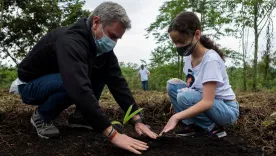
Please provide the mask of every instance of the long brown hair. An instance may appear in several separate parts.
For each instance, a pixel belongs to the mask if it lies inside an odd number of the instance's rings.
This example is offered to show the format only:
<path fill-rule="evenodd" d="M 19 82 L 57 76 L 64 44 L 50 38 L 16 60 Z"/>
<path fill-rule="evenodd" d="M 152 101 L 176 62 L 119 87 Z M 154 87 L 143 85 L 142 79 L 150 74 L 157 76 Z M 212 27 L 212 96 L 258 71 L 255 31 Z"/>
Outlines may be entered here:
<path fill-rule="evenodd" d="M 195 14 L 192 12 L 184 11 L 177 15 L 170 25 L 168 29 L 168 32 L 175 31 L 177 31 L 183 35 L 192 36 L 195 34 L 196 30 L 201 30 L 201 24 L 199 19 L 196 14 Z M 224 55 L 223 53 L 215 43 L 210 38 L 205 35 L 202 35 L 200 39 L 200 43 L 206 48 L 215 50 L 224 61 Z"/>

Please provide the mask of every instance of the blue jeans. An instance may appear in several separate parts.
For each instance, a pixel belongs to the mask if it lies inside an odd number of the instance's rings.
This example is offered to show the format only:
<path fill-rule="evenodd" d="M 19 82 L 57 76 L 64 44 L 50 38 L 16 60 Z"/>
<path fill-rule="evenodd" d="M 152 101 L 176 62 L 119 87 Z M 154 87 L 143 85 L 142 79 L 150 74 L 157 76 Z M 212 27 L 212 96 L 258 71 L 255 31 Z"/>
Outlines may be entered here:
<path fill-rule="evenodd" d="M 220 99 L 216 99 L 215 98 L 214 103 L 212 108 L 194 117 L 187 119 L 182 120 L 183 123 L 187 125 L 194 124 L 195 124 L 199 126 L 208 131 L 210 131 L 214 128 L 216 124 L 220 126 L 226 127 L 231 125 L 237 121 L 239 114 L 239 105 L 237 101 L 225 101 Z M 174 107 L 175 112 L 180 112 L 187 109 L 202 100 L 202 93 L 194 90 L 183 92 L 179 92 L 176 90 L 181 89 L 186 87 L 186 86 L 185 82 L 180 82 L 176 84 L 173 84 L 168 81 L 167 86 L 167 91 L 171 101 Z"/>
<path fill-rule="evenodd" d="M 49 74 L 34 80 L 26 84 L 20 85 L 19 86 L 19 92 L 21 96 L 22 100 L 25 104 L 36 105 L 38 105 L 38 110 L 39 114 L 43 117 L 44 122 L 49 122 L 57 118 L 62 111 L 67 108 L 75 102 L 69 97 L 64 88 L 62 80 L 60 74 Z M 95 97 L 96 95 L 97 100 L 99 100 L 101 94 L 104 87 L 104 85 L 103 81 L 95 81 L 95 80 L 90 83 L 92 83 L 92 87 Z"/>
<path fill-rule="evenodd" d="M 148 81 L 142 81 L 142 87 L 144 91 L 148 91 Z"/>

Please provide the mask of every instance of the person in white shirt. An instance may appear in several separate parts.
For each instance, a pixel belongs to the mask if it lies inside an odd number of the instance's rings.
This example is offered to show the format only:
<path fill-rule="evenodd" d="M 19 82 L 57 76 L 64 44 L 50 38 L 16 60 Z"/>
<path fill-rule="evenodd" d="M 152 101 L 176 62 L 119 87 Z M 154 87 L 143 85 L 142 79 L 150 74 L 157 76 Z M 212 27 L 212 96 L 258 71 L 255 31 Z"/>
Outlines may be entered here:
<path fill-rule="evenodd" d="M 178 79 L 172 79 L 167 82 L 167 90 L 173 106 L 175 113 L 169 120 L 160 135 L 169 131 L 173 130 L 179 121 L 182 121 L 184 127 L 181 131 L 177 132 L 177 136 L 189 136 L 197 134 L 205 134 L 217 137 L 223 137 L 227 135 L 223 128 L 233 124 L 237 121 L 239 114 L 239 105 L 235 98 L 235 94 L 230 85 L 224 62 L 224 55 L 216 45 L 207 36 L 201 35 L 201 25 L 198 17 L 192 12 L 187 12 L 183 11 L 173 21 L 169 27 L 168 32 L 172 41 L 176 45 L 177 51 L 180 56 L 186 56 L 184 70 L 185 75 L 186 73 L 186 82 Z"/>
<path fill-rule="evenodd" d="M 148 91 L 148 77 L 150 74 L 150 73 L 147 68 L 144 67 L 144 65 L 141 65 L 141 68 L 138 73 L 137 78 L 140 74 L 142 85 L 142 87 L 144 91 Z"/>

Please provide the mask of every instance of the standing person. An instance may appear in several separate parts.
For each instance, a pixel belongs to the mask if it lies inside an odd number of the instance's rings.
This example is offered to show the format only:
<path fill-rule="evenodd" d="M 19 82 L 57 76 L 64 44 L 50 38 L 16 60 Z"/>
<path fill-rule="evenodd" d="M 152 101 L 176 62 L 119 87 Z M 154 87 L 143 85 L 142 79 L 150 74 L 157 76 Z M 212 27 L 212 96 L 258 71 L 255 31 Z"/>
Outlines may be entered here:
<path fill-rule="evenodd" d="M 20 94 L 24 103 L 34 105 L 38 105 L 31 118 L 32 125 L 36 128 L 38 136 L 42 138 L 48 138 L 59 135 L 59 130 L 53 125 L 52 121 L 57 118 L 62 111 L 72 104 L 76 104 L 76 111 L 69 116 L 69 124 L 74 127 L 91 127 L 106 136 L 110 142 L 119 147 L 130 151 L 139 154 L 148 148 L 147 144 L 138 140 L 132 138 L 118 132 L 112 127 L 111 123 L 99 105 L 99 99 L 105 85 L 106 84 L 117 102 L 125 112 L 133 104 L 133 111 L 138 109 L 132 94 L 124 77 L 119 66 L 117 58 L 113 51 L 118 40 L 121 39 L 126 30 L 131 28 L 130 21 L 123 7 L 117 3 L 109 2 L 104 2 L 95 8 L 95 9 L 88 19 L 81 19 L 71 26 L 58 28 L 47 34 L 41 38 L 20 64 L 18 68 L 18 79 L 15 81 L 18 86 Z M 140 115 L 138 114 L 132 118 L 135 125 L 135 130 L 139 135 L 144 134 L 154 139 L 156 138 L 156 134 L 151 131 L 146 125 L 142 123 Z"/>
<path fill-rule="evenodd" d="M 183 130 L 176 134 L 180 136 L 189 136 L 201 131 L 205 130 L 211 135 L 216 135 L 219 137 L 227 136 L 223 128 L 232 125 L 237 121 L 239 114 L 239 105 L 235 98 L 235 95 L 230 85 L 224 62 L 224 55 L 216 45 L 207 37 L 201 35 L 201 24 L 197 16 L 191 12 L 181 12 L 173 21 L 169 27 L 168 32 L 172 41 L 176 46 L 178 54 L 182 56 L 186 56 L 184 71 L 187 76 L 186 78 L 186 82 L 178 79 L 172 79 L 167 82 L 167 90 L 173 106 L 176 113 L 169 120 L 161 133 L 165 133 L 174 129 L 178 122 L 181 120 L 184 126 Z"/>
<path fill-rule="evenodd" d="M 150 74 L 150 73 L 147 68 L 144 67 L 144 65 L 141 65 L 140 69 L 138 73 L 137 78 L 140 74 L 142 85 L 142 87 L 144 91 L 148 91 L 148 77 Z"/>

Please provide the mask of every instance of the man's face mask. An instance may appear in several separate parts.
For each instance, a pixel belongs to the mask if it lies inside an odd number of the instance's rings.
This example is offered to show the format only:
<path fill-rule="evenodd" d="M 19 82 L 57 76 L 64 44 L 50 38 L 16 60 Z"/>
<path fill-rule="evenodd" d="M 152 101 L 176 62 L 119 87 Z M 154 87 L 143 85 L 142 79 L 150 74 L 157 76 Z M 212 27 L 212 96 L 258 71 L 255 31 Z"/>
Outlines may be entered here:
<path fill-rule="evenodd" d="M 101 39 L 96 39 L 96 30 L 95 33 L 95 37 L 94 37 L 96 45 L 97 45 L 98 55 L 100 55 L 104 53 L 107 53 L 112 51 L 116 45 L 116 42 L 111 39 L 104 33 L 103 28 L 102 26 L 102 31 L 103 35 Z"/>
<path fill-rule="evenodd" d="M 191 43 L 190 43 L 187 45 L 179 47 L 176 47 L 177 51 L 180 56 L 187 56 L 191 55 L 195 48 L 198 42 L 197 40 L 197 42 L 193 44 L 192 41 L 193 41 L 192 39 Z"/>

